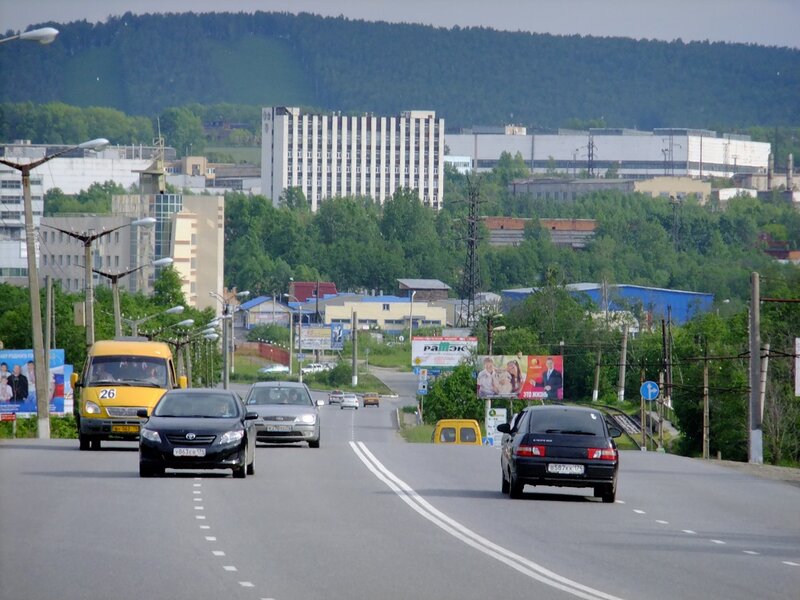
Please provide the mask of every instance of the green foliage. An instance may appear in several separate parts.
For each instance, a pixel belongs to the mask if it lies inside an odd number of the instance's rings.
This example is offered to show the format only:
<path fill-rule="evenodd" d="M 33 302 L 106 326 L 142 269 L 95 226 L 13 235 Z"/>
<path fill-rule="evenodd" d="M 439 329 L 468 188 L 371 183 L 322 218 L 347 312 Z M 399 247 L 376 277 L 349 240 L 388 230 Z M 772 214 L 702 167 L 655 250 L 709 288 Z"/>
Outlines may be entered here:
<path fill-rule="evenodd" d="M 464 418 L 475 419 L 482 423 L 484 419 L 484 400 L 477 398 L 475 380 L 473 376 L 473 368 L 468 365 L 463 365 L 456 368 L 451 372 L 436 379 L 429 389 L 423 401 L 423 418 L 426 423 L 434 423 L 440 419 L 447 418 Z"/>
<path fill-rule="evenodd" d="M 247 340 L 253 342 L 261 340 L 267 340 L 274 344 L 280 344 L 288 346 L 289 340 L 289 327 L 271 324 L 261 324 L 253 327 L 247 332 Z"/>
<path fill-rule="evenodd" d="M 172 266 L 161 268 L 160 274 L 154 284 L 154 300 L 156 303 L 170 307 L 181 305 L 185 305 L 186 301 L 182 289 L 182 285 L 180 275 L 176 269 Z"/>
<path fill-rule="evenodd" d="M 14 438 L 38 438 L 38 419 L 35 417 L 18 418 L 16 422 L 16 436 L 14 436 L 14 423 L 9 421 L 0 422 L 0 438 L 5 439 Z M 53 439 L 77 439 L 77 432 L 75 418 L 71 415 L 60 416 L 56 415 L 50 415 L 50 437 Z"/>
<path fill-rule="evenodd" d="M 45 215 L 50 216 L 61 213 L 80 213 L 109 214 L 111 210 L 111 199 L 113 195 L 125 194 L 126 190 L 120 185 L 112 181 L 108 181 L 102 184 L 96 183 L 91 184 L 88 189 L 74 196 L 64 194 L 59 188 L 52 188 L 45 193 Z"/>
<path fill-rule="evenodd" d="M 179 156 L 192 155 L 201 155 L 205 146 L 206 140 L 201 119 L 189 109 L 185 107 L 179 108 L 168 108 L 160 115 L 159 122 L 161 134 L 176 150 Z"/>

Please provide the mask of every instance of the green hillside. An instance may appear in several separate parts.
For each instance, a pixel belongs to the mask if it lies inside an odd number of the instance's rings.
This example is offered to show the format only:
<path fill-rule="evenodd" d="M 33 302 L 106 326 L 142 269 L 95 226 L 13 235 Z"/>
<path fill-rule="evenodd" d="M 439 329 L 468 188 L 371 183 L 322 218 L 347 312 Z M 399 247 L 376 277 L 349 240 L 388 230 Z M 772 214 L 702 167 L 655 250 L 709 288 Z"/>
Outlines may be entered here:
<path fill-rule="evenodd" d="M 447 28 L 260 12 L 251 15 L 238 13 L 147 15 L 123 15 L 99 24 L 80 22 L 56 24 L 62 32 L 52 45 L 8 44 L 0 55 L 0 72 L 14 74 L 14 84 L 0 87 L 0 103 L 61 102 L 78 106 L 110 106 L 131 115 L 155 116 L 168 107 L 225 103 L 255 106 L 293 104 L 347 112 L 368 111 L 387 115 L 414 108 L 434 109 L 446 119 L 448 128 L 507 122 L 543 127 L 577 126 L 584 123 L 645 129 L 668 126 L 715 128 L 721 130 L 758 126 L 769 128 L 800 125 L 800 50 L 739 44 L 696 42 L 691 43 L 503 32 L 482 28 Z"/>

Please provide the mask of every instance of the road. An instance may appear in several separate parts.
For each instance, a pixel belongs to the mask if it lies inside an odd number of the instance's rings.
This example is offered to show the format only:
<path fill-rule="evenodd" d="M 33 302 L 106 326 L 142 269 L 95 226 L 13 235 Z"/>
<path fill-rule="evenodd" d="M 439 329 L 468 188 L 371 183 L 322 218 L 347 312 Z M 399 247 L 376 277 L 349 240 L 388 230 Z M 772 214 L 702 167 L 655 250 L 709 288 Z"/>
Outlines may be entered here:
<path fill-rule="evenodd" d="M 0 594 L 3 600 L 186 598 L 228 598 L 244 600 L 466 598 L 500 597 L 673 600 L 677 598 L 794 599 L 800 586 L 800 488 L 692 459 L 649 452 L 623 452 L 617 504 L 605 505 L 574 490 L 529 487 L 523 500 L 512 501 L 500 493 L 499 455 L 497 448 L 406 444 L 393 428 L 392 409 L 409 401 L 401 396 L 358 411 L 322 406 L 322 448 L 259 446 L 255 476 L 233 481 L 229 474 L 171 472 L 164 478 L 138 479 L 136 446 L 124 443 L 105 444 L 100 452 L 79 452 L 76 441 L 5 440 L 0 442 Z"/>

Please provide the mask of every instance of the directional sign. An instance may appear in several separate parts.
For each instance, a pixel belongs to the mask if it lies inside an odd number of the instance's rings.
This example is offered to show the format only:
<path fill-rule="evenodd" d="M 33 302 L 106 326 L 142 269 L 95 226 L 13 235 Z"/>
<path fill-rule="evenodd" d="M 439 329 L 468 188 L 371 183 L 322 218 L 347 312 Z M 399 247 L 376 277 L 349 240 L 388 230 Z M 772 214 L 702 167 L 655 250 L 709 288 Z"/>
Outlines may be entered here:
<path fill-rule="evenodd" d="M 640 394 L 644 399 L 648 401 L 652 401 L 658 398 L 659 394 L 659 387 L 657 383 L 652 381 L 645 381 L 640 388 Z"/>

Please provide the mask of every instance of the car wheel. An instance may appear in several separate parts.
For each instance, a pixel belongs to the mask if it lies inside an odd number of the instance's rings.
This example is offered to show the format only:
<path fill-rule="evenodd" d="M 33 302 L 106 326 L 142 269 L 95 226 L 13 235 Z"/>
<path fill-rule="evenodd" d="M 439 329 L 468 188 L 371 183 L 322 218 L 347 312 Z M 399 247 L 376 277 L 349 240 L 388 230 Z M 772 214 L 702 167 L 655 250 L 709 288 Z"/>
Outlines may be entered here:
<path fill-rule="evenodd" d="M 340 410 L 343 410 L 344 407 L 342 406 L 340 406 Z"/>
<path fill-rule="evenodd" d="M 147 464 L 140 461 L 139 466 L 139 474 L 140 478 L 145 478 L 152 477 L 156 474 L 154 468 Z"/>
<path fill-rule="evenodd" d="M 242 462 L 241 466 L 234 467 L 232 470 L 232 474 L 234 478 L 238 478 L 242 479 L 246 478 L 247 474 L 247 470 L 246 466 L 247 462 L 247 452 L 245 448 L 244 455 L 244 459 Z"/>
<path fill-rule="evenodd" d="M 81 434 L 80 436 L 79 434 L 79 447 L 81 451 L 85 451 L 90 449 L 90 438 L 87 436 Z"/>
<path fill-rule="evenodd" d="M 98 438 L 94 438 L 92 439 L 91 440 L 91 449 L 96 451 L 101 449 L 101 440 Z"/>
<path fill-rule="evenodd" d="M 506 477 L 504 472 L 503 471 L 502 476 L 501 493 L 506 494 L 510 493 L 509 492 L 509 483 Z"/>
<path fill-rule="evenodd" d="M 255 473 L 254 465 L 254 461 L 255 460 L 251 461 L 249 465 L 247 465 L 246 474 L 249 475 L 254 475 Z"/>
<path fill-rule="evenodd" d="M 509 490 L 508 492 L 511 499 L 518 499 L 522 498 L 524 484 L 517 481 L 516 476 L 515 478 L 512 474 L 509 481 Z"/>
<path fill-rule="evenodd" d="M 595 497 L 600 497 L 603 503 L 614 503 L 616 496 L 616 482 L 595 487 L 595 491 L 594 493 Z"/>
<path fill-rule="evenodd" d="M 309 447 L 312 448 L 319 448 L 320 446 L 320 441 L 318 438 L 317 440 L 311 441 L 308 442 Z"/>

